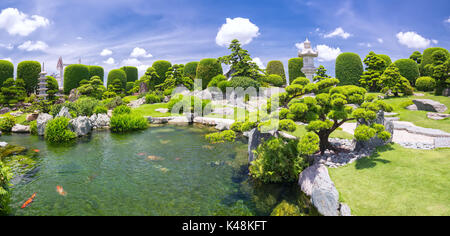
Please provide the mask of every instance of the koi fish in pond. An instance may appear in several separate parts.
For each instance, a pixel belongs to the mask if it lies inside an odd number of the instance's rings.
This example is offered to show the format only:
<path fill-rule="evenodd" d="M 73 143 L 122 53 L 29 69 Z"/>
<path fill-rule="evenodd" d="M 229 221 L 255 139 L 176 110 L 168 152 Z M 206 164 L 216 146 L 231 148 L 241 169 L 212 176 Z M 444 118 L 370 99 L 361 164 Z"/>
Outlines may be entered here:
<path fill-rule="evenodd" d="M 22 209 L 26 207 L 31 203 L 32 203 L 36 195 L 36 193 L 33 193 L 31 197 L 21 206 Z"/>
<path fill-rule="evenodd" d="M 63 187 L 58 185 L 57 187 L 56 185 L 56 190 L 61 196 L 65 196 L 68 194 L 64 191 Z"/>
<path fill-rule="evenodd" d="M 142 152 L 137 154 L 139 156 L 145 156 L 147 154 Z"/>
<path fill-rule="evenodd" d="M 159 161 L 164 160 L 164 158 L 156 156 L 151 155 L 153 156 L 148 156 L 147 159 L 153 161 Z"/>
<path fill-rule="evenodd" d="M 38 149 L 33 149 L 34 152 L 39 153 L 41 151 Z"/>

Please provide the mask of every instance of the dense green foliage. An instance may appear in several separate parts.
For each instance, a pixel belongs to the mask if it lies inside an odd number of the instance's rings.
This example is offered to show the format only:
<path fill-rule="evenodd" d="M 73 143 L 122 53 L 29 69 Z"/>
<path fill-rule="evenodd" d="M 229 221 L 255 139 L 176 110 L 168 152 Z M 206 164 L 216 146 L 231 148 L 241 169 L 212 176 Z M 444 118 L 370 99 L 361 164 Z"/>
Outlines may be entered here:
<path fill-rule="evenodd" d="M 120 133 L 138 130 L 146 129 L 148 125 L 147 120 L 142 116 L 140 116 L 132 114 L 122 113 L 124 114 L 116 114 L 111 117 L 110 123 L 111 131 L 113 132 Z"/>
<path fill-rule="evenodd" d="M 233 72 L 227 76 L 233 77 L 240 76 L 249 77 L 256 80 L 260 77 L 260 73 L 261 69 L 257 65 L 252 59 L 248 51 L 242 48 L 241 45 L 237 39 L 233 39 L 228 49 L 232 50 L 230 55 L 229 55 L 218 58 L 219 62 L 230 66 L 230 71 Z M 197 70 L 197 78 L 201 78 L 200 76 Z"/>
<path fill-rule="evenodd" d="M 434 78 L 426 76 L 422 77 L 419 77 L 416 81 L 416 88 L 420 91 L 434 91 L 434 90 L 436 87 L 436 81 Z"/>
<path fill-rule="evenodd" d="M 331 78 L 331 76 L 327 75 L 327 71 L 323 65 L 321 65 L 317 68 L 316 72 L 316 76 L 313 79 L 314 82 L 316 82 L 329 78 Z"/>
<path fill-rule="evenodd" d="M 196 74 L 197 70 L 198 62 L 190 62 L 186 64 L 185 63 L 184 75 L 185 77 L 189 77 L 192 81 L 193 80 L 196 78 Z"/>
<path fill-rule="evenodd" d="M 157 60 L 159 61 L 155 61 L 152 65 L 152 67 L 155 71 L 158 76 L 158 80 L 156 81 L 155 85 L 158 85 L 164 82 L 166 78 L 166 74 L 172 66 L 172 65 L 169 61 L 161 60 Z"/>
<path fill-rule="evenodd" d="M 234 142 L 236 138 L 236 135 L 234 131 L 232 130 L 228 130 L 224 131 L 210 134 L 207 134 L 205 137 L 208 141 L 209 142 L 213 144 L 219 143 L 230 142 Z"/>
<path fill-rule="evenodd" d="M 95 76 L 98 76 L 101 81 L 103 82 L 104 80 L 104 71 L 103 67 L 99 66 L 88 66 L 89 73 L 89 77 L 91 78 Z"/>
<path fill-rule="evenodd" d="M 196 71 L 197 78 L 202 80 L 202 88 L 205 89 L 213 78 L 218 75 L 222 75 L 223 73 L 222 67 L 220 63 L 217 59 L 213 58 L 208 58 L 210 59 L 202 59 L 199 63 L 197 69 L 197 73 Z"/>
<path fill-rule="evenodd" d="M 414 61 L 418 64 L 420 65 L 422 61 L 422 54 L 418 51 L 416 51 L 408 58 Z"/>
<path fill-rule="evenodd" d="M 269 61 L 267 65 L 266 72 L 268 75 L 272 75 L 273 74 L 281 76 L 284 81 L 286 81 L 286 76 L 284 66 L 282 62 L 277 60 L 273 60 L 275 61 Z"/>
<path fill-rule="evenodd" d="M 114 108 L 113 113 L 113 115 L 117 115 L 130 114 L 131 112 L 131 111 L 130 107 L 129 107 L 125 105 L 121 105 Z"/>
<path fill-rule="evenodd" d="M 436 51 L 441 50 L 442 50 L 448 55 L 449 55 L 449 51 L 444 48 L 436 47 L 431 47 L 433 48 L 428 48 L 424 50 L 422 58 L 422 60 L 419 67 L 420 75 L 423 76 L 431 76 L 431 72 L 426 69 L 426 65 L 434 63 L 433 62 L 432 54 Z"/>
<path fill-rule="evenodd" d="M 405 96 L 412 95 L 413 93 L 413 89 L 410 84 L 408 80 L 400 74 L 399 69 L 396 65 L 397 64 L 391 64 L 384 72 L 380 78 L 380 82 L 381 86 L 382 87 L 381 92 L 388 94 L 391 93 L 395 95 L 393 96 L 399 96 L 400 92 L 401 93 Z"/>
<path fill-rule="evenodd" d="M 303 58 L 290 58 L 288 62 L 289 83 L 290 85 L 296 78 L 301 77 L 305 77 L 305 75 L 301 70 L 303 67 Z"/>
<path fill-rule="evenodd" d="M 435 95 L 442 95 L 445 88 L 450 88 L 450 55 L 447 51 L 441 50 L 436 50 L 432 53 L 431 60 L 431 64 L 427 64 L 424 69 L 436 80 L 436 86 Z"/>
<path fill-rule="evenodd" d="M 0 131 L 5 132 L 11 132 L 12 127 L 14 127 L 15 123 L 16 122 L 14 117 L 9 115 L 2 117 L 2 119 L 0 119 Z"/>
<path fill-rule="evenodd" d="M 52 143 L 61 143 L 68 142 L 76 138 L 76 134 L 69 129 L 69 118 L 65 117 L 57 117 L 57 118 L 50 120 L 47 124 L 45 128 L 44 136 L 46 140 Z"/>
<path fill-rule="evenodd" d="M 107 89 L 111 91 L 113 91 L 117 93 L 124 92 L 124 91 L 126 87 L 127 77 L 126 72 L 120 69 L 114 69 L 109 72 L 107 80 Z M 119 80 L 119 82 L 115 81 L 118 80 Z M 110 87 L 111 85 L 111 89 Z"/>
<path fill-rule="evenodd" d="M 10 168 L 5 165 L 0 158 L 0 216 L 3 216 L 8 214 L 9 210 L 10 197 L 10 193 L 9 188 L 10 184 L 9 182 L 13 176 Z"/>
<path fill-rule="evenodd" d="M 80 116 L 86 116 L 90 117 L 93 113 L 94 115 L 94 110 L 99 104 L 98 100 L 94 98 L 90 97 L 83 97 L 74 102 L 74 105 L 77 109 L 77 115 Z"/>
<path fill-rule="evenodd" d="M 237 88 L 243 88 L 244 90 L 248 88 L 254 88 L 257 90 L 259 89 L 260 85 L 260 83 L 253 79 L 248 77 L 234 77 L 229 81 L 230 83 L 230 87 Z"/>
<path fill-rule="evenodd" d="M 223 81 L 226 81 L 227 79 L 224 75 L 220 74 L 221 75 L 218 75 L 212 78 L 207 87 L 218 87 L 218 84 Z"/>
<path fill-rule="evenodd" d="M 107 114 L 108 110 L 109 109 L 105 106 L 99 105 L 100 106 L 96 106 L 93 111 L 94 114 Z"/>
<path fill-rule="evenodd" d="M 261 78 L 263 79 L 261 79 L 263 83 L 266 83 L 273 86 L 280 87 L 284 86 L 286 82 L 280 75 L 274 74 L 270 74 L 268 75 Z"/>
<path fill-rule="evenodd" d="M 378 55 L 373 52 L 370 52 L 366 57 L 364 60 L 364 64 L 366 65 L 366 70 L 361 77 L 359 81 L 362 87 L 363 87 L 370 91 L 375 92 L 380 91 L 381 87 L 380 78 L 384 71 L 386 67 L 386 62 Z"/>
<path fill-rule="evenodd" d="M 302 216 L 299 206 L 295 204 L 290 203 L 285 200 L 282 201 L 282 202 L 275 207 L 270 215 L 271 216 Z"/>
<path fill-rule="evenodd" d="M 13 78 L 14 76 L 14 66 L 10 61 L 4 60 L 0 60 L 0 86 L 9 78 Z"/>
<path fill-rule="evenodd" d="M 126 74 L 127 82 L 133 82 L 137 80 L 138 80 L 138 69 L 136 67 L 130 66 L 124 66 L 119 69 L 123 70 Z"/>
<path fill-rule="evenodd" d="M 46 79 L 47 85 L 47 89 L 49 89 L 45 92 L 48 94 L 47 99 L 51 101 L 53 101 L 57 99 L 56 92 L 57 94 L 59 90 L 59 86 L 57 81 L 55 78 L 51 76 L 47 76 L 47 81 Z"/>
<path fill-rule="evenodd" d="M 340 81 L 340 85 L 358 85 L 360 78 L 363 73 L 363 67 L 360 56 L 355 53 L 345 52 L 347 53 L 341 53 L 336 59 L 335 66 L 335 70 L 336 78 Z"/>
<path fill-rule="evenodd" d="M 64 93 L 69 94 L 72 89 L 80 87 L 79 86 L 81 81 L 84 80 L 89 80 L 90 78 L 89 68 L 87 66 L 79 64 L 68 65 L 64 70 Z"/>
<path fill-rule="evenodd" d="M 39 62 L 35 61 L 23 61 L 18 64 L 17 69 L 17 77 L 18 79 L 22 79 L 25 83 L 25 88 L 28 94 L 30 94 L 34 92 L 37 87 L 39 75 L 41 71 L 41 65 Z"/>
<path fill-rule="evenodd" d="M 400 59 L 394 62 L 394 63 L 399 69 L 400 74 L 404 77 L 409 81 L 411 85 L 414 85 L 416 80 L 419 76 L 419 68 L 417 64 L 414 60 L 410 59 Z"/>
<path fill-rule="evenodd" d="M 146 104 L 150 104 L 161 103 L 163 99 L 163 96 L 161 95 L 155 94 L 157 93 L 150 93 L 152 94 L 148 94 L 145 96 Z"/>
<path fill-rule="evenodd" d="M 161 84 L 160 84 L 154 87 L 160 91 L 171 90 L 181 85 L 185 87 L 190 90 L 193 89 L 193 80 L 189 77 L 184 76 L 184 65 L 180 64 L 176 64 L 171 67 L 170 67 L 166 73 L 166 77 L 165 81 Z"/>
<path fill-rule="evenodd" d="M 106 89 L 101 79 L 97 76 L 93 76 L 89 81 L 81 81 L 80 83 L 80 87 L 78 87 L 78 90 L 81 95 L 90 96 L 88 97 L 93 97 L 100 100 L 105 92 L 106 92 Z"/>
<path fill-rule="evenodd" d="M 382 54 L 377 54 L 377 56 L 381 57 L 385 62 L 385 67 L 383 68 L 386 68 L 390 65 L 392 64 L 392 60 L 391 59 L 388 55 Z"/>
<path fill-rule="evenodd" d="M 184 96 L 181 94 L 176 94 L 176 95 L 172 97 L 168 104 L 168 108 L 170 112 L 175 113 L 194 113 L 198 115 L 200 114 L 203 115 L 207 115 L 207 111 L 210 110 L 211 102 L 210 100 L 205 99 L 201 99 L 195 96 Z"/>
<path fill-rule="evenodd" d="M 19 102 L 25 101 L 24 100 L 26 96 L 25 86 L 25 82 L 21 79 L 14 80 L 13 78 L 8 78 L 3 84 L 0 90 L 0 104 L 2 104 L 5 106 L 14 106 Z"/>

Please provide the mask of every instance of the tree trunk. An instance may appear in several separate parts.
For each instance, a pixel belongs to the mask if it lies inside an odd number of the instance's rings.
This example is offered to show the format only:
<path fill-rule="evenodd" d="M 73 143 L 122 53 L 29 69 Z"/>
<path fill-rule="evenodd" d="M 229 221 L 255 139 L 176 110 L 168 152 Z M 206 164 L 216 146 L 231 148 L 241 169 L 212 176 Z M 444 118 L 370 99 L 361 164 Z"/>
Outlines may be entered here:
<path fill-rule="evenodd" d="M 334 147 L 333 147 L 329 141 L 329 138 L 330 132 L 326 132 L 321 131 L 318 135 L 320 139 L 320 151 L 322 155 L 324 154 L 326 150 L 331 150 L 335 151 Z"/>

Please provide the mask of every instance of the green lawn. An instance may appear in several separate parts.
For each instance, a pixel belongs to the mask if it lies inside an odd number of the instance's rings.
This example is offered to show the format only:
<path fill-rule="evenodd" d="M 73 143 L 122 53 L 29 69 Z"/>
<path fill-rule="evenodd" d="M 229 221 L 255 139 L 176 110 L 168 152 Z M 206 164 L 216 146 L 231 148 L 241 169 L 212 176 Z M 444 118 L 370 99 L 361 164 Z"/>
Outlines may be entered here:
<path fill-rule="evenodd" d="M 430 151 L 424 150 L 405 149 L 398 145 L 379 147 L 378 153 L 369 158 L 365 158 L 347 166 L 335 169 L 329 169 L 330 175 L 340 193 L 341 200 L 349 205 L 353 215 L 446 215 L 450 215 L 450 149 L 442 149 Z"/>
<path fill-rule="evenodd" d="M 17 117 L 15 117 L 15 120 L 16 124 L 24 124 L 22 123 L 26 122 L 26 118 L 28 114 L 29 113 L 25 113 Z M 18 111 L 13 111 L 11 112 L 10 112 L 0 115 L 0 117 L 2 117 L 10 115 L 10 113 L 13 113 Z"/>
<path fill-rule="evenodd" d="M 348 139 L 352 139 L 354 138 L 353 135 L 341 130 L 339 127 L 337 130 L 333 132 L 330 136 L 330 138 L 335 138 Z M 295 132 L 287 132 L 290 134 L 300 138 L 304 136 L 307 132 L 305 125 L 297 125 L 297 128 Z"/>
<path fill-rule="evenodd" d="M 168 104 L 166 103 L 159 103 L 157 104 L 145 104 L 137 108 L 132 109 L 132 113 L 135 114 L 144 116 L 159 117 L 182 116 L 179 114 L 165 113 L 161 113 L 154 110 L 161 108 L 168 108 Z"/>

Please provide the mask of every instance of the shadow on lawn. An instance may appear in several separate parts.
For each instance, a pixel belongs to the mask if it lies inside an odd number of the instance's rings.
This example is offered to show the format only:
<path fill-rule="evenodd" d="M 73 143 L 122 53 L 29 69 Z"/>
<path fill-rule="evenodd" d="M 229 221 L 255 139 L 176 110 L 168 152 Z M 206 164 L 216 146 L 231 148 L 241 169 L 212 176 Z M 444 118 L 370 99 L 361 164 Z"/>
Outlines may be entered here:
<path fill-rule="evenodd" d="M 371 156 L 367 158 L 363 158 L 356 161 L 356 163 L 355 168 L 359 170 L 362 169 L 366 169 L 375 167 L 378 163 L 385 164 L 391 163 L 390 162 L 390 161 L 379 158 L 380 156 L 380 152 L 383 152 L 393 150 L 392 144 L 389 144 L 378 148 L 377 149 Z"/>

